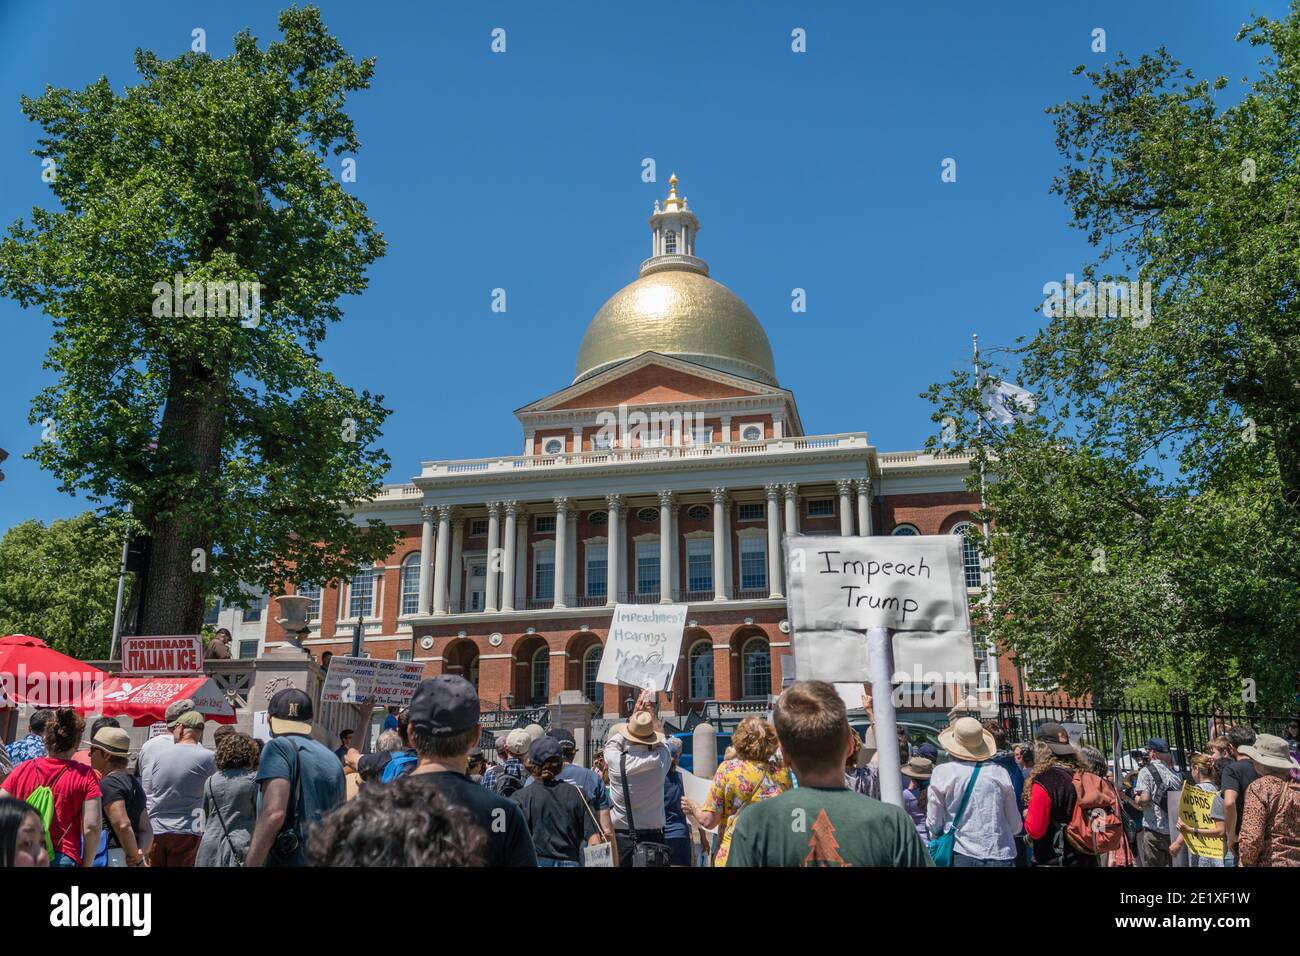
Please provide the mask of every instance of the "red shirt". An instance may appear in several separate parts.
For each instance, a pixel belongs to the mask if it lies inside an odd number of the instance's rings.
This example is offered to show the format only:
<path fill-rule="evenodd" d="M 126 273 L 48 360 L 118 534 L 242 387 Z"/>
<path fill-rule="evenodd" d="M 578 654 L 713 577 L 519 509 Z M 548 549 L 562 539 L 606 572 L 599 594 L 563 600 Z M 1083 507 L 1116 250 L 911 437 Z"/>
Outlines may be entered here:
<path fill-rule="evenodd" d="M 77 762 L 47 756 L 26 761 L 18 766 L 3 782 L 4 790 L 24 801 L 37 787 L 51 785 L 54 802 L 54 810 L 50 831 L 54 849 L 81 863 L 82 857 L 82 834 L 85 804 L 87 800 L 100 798 L 102 794 L 97 778 L 92 769 Z"/>

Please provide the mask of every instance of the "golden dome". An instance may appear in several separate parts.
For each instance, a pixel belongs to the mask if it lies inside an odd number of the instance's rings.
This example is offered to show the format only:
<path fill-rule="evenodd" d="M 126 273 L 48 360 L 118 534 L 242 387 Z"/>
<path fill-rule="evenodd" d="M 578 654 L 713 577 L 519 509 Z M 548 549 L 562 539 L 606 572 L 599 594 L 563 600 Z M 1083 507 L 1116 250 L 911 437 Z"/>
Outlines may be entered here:
<path fill-rule="evenodd" d="M 744 302 L 725 286 L 694 270 L 669 268 L 645 274 L 616 293 L 601 308 L 586 330 L 579 352 L 575 382 L 588 378 L 619 362 L 650 350 L 773 385 L 777 384 L 771 347 L 761 324 Z"/>

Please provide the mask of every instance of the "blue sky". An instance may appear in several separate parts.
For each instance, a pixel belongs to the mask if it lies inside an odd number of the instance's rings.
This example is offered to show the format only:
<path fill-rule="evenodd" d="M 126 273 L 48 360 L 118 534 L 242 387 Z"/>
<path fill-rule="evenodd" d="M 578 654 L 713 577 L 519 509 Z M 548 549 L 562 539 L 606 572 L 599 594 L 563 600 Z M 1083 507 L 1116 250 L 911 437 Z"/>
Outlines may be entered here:
<path fill-rule="evenodd" d="M 1258 53 L 1233 38 L 1253 12 L 1281 17 L 1285 3 L 1218 0 L 981 5 L 955 1 L 906 3 L 465 3 L 372 1 L 320 4 L 327 24 L 353 55 L 378 57 L 375 85 L 349 103 L 362 141 L 354 186 L 389 241 L 389 254 L 370 269 L 370 290 L 346 303 L 322 350 L 323 361 L 351 386 L 381 392 L 392 410 L 382 442 L 394 462 L 389 481 L 408 480 L 423 459 L 518 454 L 522 439 L 511 410 L 570 383 L 584 327 L 606 299 L 634 277 L 648 247 L 647 217 L 674 169 L 702 225 L 697 251 L 764 322 L 783 384 L 794 390 L 808 432 L 866 431 L 882 451 L 919 448 L 933 429 L 921 390 L 969 358 L 972 331 L 988 346 L 1006 345 L 1037 327 L 1043 283 L 1080 269 L 1089 252 L 1048 187 L 1059 164 L 1046 107 L 1085 91 L 1072 67 L 1166 46 L 1199 75 L 1253 76 Z M 206 29 L 209 52 L 226 55 L 239 28 L 270 40 L 279 4 L 267 2 L 0 2 L 0 224 L 52 202 L 31 151 L 38 131 L 18 111 L 18 97 L 52 85 L 81 87 L 104 73 L 118 90 L 137 81 L 130 61 L 136 46 L 174 57 L 188 48 L 193 27 Z M 88 508 L 23 457 L 40 435 L 26 420 L 30 399 L 51 379 L 40 367 L 51 329 L 48 318 L 0 298 L 0 446 L 11 452 L 0 488 L 0 530 L 32 517 L 50 521 Z M 789 310 L 794 287 L 807 289 L 808 312 Z M 508 313 L 489 310 L 496 286 L 507 289 Z M 491 30 L 505 29 L 507 53 L 491 53 Z M 794 28 L 807 30 L 807 53 L 790 51 Z M 1106 29 L 1107 53 L 1090 51 L 1095 27 Z M 657 161 L 658 183 L 640 179 L 645 157 Z M 941 182 L 941 162 L 957 161 L 957 182 Z"/>

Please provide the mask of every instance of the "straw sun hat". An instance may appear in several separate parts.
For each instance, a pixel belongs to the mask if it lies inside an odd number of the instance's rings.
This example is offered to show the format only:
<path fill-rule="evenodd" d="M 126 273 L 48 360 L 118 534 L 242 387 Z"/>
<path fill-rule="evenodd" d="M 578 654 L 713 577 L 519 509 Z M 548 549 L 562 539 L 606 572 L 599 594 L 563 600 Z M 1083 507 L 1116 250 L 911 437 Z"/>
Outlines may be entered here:
<path fill-rule="evenodd" d="M 973 761 L 981 761 L 991 759 L 997 751 L 992 735 L 986 731 L 978 720 L 972 717 L 961 717 L 939 734 L 940 744 L 949 754 L 958 759 Z"/>

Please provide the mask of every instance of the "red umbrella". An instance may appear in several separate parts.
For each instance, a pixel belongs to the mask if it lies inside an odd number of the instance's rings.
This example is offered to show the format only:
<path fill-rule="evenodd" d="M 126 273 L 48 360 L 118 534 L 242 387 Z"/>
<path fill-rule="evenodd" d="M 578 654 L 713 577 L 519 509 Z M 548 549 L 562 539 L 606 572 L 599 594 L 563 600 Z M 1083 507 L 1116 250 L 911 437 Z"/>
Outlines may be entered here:
<path fill-rule="evenodd" d="M 144 677 L 111 675 L 95 691 L 73 705 L 79 710 L 109 716 L 130 718 L 137 727 L 163 721 L 166 709 L 171 703 L 188 698 L 194 701 L 195 706 L 207 719 L 220 723 L 234 723 L 237 715 L 225 694 L 211 678 L 206 676 Z"/>
<path fill-rule="evenodd" d="M 50 707 L 69 706 L 104 680 L 107 673 L 53 649 L 39 638 L 23 635 L 0 636 L 0 707 L 12 707 L 21 703 Z"/>

